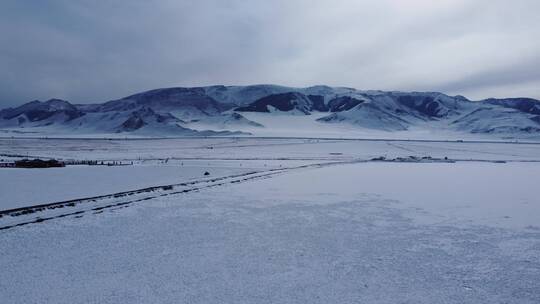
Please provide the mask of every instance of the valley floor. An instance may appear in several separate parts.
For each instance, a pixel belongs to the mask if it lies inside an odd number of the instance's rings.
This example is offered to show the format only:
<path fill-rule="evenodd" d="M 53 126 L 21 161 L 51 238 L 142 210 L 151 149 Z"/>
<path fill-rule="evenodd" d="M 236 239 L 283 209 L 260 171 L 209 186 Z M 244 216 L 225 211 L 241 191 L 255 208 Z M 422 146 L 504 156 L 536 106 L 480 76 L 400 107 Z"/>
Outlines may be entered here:
<path fill-rule="evenodd" d="M 0 140 L 0 152 L 6 160 L 28 156 L 134 162 L 133 166 L 117 167 L 70 166 L 58 169 L 0 169 L 0 210 L 22 207 L 29 212 L 5 213 L 0 218 L 0 298 L 7 303 L 398 303 L 540 303 L 540 203 L 536 186 L 540 177 L 540 144 L 397 141 L 355 141 L 300 139 L 221 139 L 134 140 L 116 141 L 84 140 Z M 24 208 L 36 203 L 50 203 L 69 199 L 81 199 L 69 204 L 51 205 L 45 208 Z M 84 197 L 122 192 L 126 193 L 90 199 Z M 44 195 L 33 194 L 32 189 L 39 189 Z M 212 176 L 201 176 L 208 169 Z M 384 161 L 372 160 L 384 156 Z"/>

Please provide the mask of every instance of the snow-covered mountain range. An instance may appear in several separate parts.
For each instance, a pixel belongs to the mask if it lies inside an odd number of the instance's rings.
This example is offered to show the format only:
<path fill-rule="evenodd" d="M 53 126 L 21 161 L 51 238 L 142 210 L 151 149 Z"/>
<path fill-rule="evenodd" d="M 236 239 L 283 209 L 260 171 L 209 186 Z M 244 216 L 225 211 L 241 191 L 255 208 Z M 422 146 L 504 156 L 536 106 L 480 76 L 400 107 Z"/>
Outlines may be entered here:
<path fill-rule="evenodd" d="M 473 102 L 462 96 L 450 96 L 435 92 L 403 92 L 365 91 L 341 87 L 316 86 L 304 88 L 296 88 L 272 85 L 254 85 L 250 86 L 216 86 L 185 88 L 178 87 L 153 90 L 98 104 L 73 104 L 64 100 L 33 101 L 17 107 L 0 110 L 0 128 L 7 132 L 26 132 L 52 134 L 125 134 L 147 136 L 204 136 L 257 134 L 261 131 L 283 126 L 283 122 L 307 121 L 318 130 L 330 129 L 343 130 L 354 134 L 355 130 L 385 132 L 429 130 L 459 134 L 477 134 L 511 138 L 534 138 L 540 136 L 540 101 L 528 98 L 489 99 Z"/>

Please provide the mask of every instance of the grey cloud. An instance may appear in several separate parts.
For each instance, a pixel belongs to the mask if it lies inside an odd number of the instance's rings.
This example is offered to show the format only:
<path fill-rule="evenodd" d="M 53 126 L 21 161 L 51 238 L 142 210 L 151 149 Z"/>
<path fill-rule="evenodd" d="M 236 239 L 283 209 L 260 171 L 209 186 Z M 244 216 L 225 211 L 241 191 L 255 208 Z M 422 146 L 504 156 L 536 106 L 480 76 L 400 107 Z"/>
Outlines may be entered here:
<path fill-rule="evenodd" d="M 327 1 L 308 0 L 246 1 L 235 0 L 167 1 L 78 1 L 56 0 L 32 1 L 5 0 L 0 5 L 0 106 L 12 105 L 35 99 L 57 97 L 80 103 L 102 101 L 157 87 L 220 84 L 274 83 L 297 86 L 320 84 L 339 85 L 368 89 L 403 90 L 440 90 L 454 94 L 471 94 L 476 98 L 516 94 L 540 98 L 537 54 L 540 52 L 540 22 L 535 14 L 540 8 L 540 2 L 533 0 L 501 1 L 465 0 L 390 0 L 368 1 L 347 0 Z"/>

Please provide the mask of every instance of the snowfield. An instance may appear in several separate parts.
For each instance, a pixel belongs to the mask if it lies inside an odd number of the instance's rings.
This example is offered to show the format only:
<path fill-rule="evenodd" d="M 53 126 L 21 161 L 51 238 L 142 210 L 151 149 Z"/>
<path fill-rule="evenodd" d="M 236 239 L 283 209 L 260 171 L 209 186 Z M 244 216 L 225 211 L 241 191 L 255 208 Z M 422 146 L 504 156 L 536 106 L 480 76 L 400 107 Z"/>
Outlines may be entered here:
<path fill-rule="evenodd" d="M 296 139 L 231 138 L 201 138 L 197 139 L 94 140 L 72 139 L 0 139 L 0 159 L 11 160 L 25 157 L 52 158 L 63 160 L 95 160 L 107 162 L 116 161 L 134 165 L 126 166 L 71 166 L 46 170 L 36 169 L 0 169 L 0 210 L 15 208 L 139 189 L 201 179 L 207 170 L 212 177 L 279 168 L 284 168 L 317 163 L 352 161 L 366 161 L 383 156 L 389 159 L 412 156 L 421 157 L 449 158 L 453 160 L 506 161 L 540 161 L 540 144 L 520 144 L 489 142 L 438 142 L 416 141 Z"/>
<path fill-rule="evenodd" d="M 540 143 L 536 142 L 516 144 L 512 142 L 476 142 L 385 140 L 350 140 L 307 138 L 207 138 L 115 140 L 91 139 L 0 139 L 0 158 L 10 155 L 25 157 L 50 157 L 64 159 L 120 160 L 127 161 L 177 159 L 226 159 L 230 160 L 293 159 L 339 159 L 370 158 L 384 155 L 391 157 L 415 155 L 419 156 L 448 157 L 464 159 L 495 160 L 540 160 Z"/>
<path fill-rule="evenodd" d="M 232 138 L 129 140 L 66 140 L 0 139 L 0 154 L 7 160 L 27 156 L 52 157 L 64 160 L 101 160 L 134 162 L 132 166 L 115 167 L 73 166 L 56 169 L 22 169 L 0 168 L 0 210 L 78 198 L 71 204 L 50 205 L 44 208 L 26 208 L 24 212 L 0 213 L 0 297 L 3 303 L 529 303 L 540 303 L 540 204 L 537 187 L 540 176 L 540 145 L 490 142 L 447 142 L 419 141 Z M 122 192 L 128 192 L 91 199 L 84 197 Z M 212 176 L 200 176 L 209 167 Z"/>
<path fill-rule="evenodd" d="M 210 172 L 214 177 L 247 172 L 254 169 L 249 167 L 229 166 L 220 162 L 203 163 L 194 161 L 186 161 L 175 165 L 145 165 L 123 166 L 69 166 L 65 168 L 52 168 L 47 170 L 35 169 L 8 169 L 0 171 L 0 179 L 4 182 L 0 183 L 0 209 L 9 209 L 86 197 L 103 195 L 154 186 L 166 185 L 191 180 L 204 178 L 204 172 Z"/>

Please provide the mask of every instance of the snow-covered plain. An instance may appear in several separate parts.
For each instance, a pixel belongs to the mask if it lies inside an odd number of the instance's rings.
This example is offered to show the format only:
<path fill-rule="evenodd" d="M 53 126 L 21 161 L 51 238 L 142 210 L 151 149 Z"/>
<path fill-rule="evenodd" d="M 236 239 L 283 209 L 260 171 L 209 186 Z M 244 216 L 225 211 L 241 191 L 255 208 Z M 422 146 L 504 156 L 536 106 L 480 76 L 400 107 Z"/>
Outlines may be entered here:
<path fill-rule="evenodd" d="M 245 164 L 241 166 L 237 163 L 232 164 L 221 161 L 202 162 L 198 161 L 184 161 L 163 165 L 156 164 L 150 165 L 116 166 L 69 166 L 65 168 L 37 169 L 5 169 L 0 171 L 0 210 L 9 209 L 48 203 L 102 195 L 156 186 L 166 185 L 205 178 L 204 173 L 209 172 L 212 177 L 224 176 L 252 171 L 257 165 Z"/>
<path fill-rule="evenodd" d="M 206 188 L 199 186 L 192 191 L 162 190 L 135 202 L 138 194 L 129 197 L 107 198 L 106 205 L 129 200 L 134 202 L 116 207 L 84 208 L 85 204 L 38 212 L 27 216 L 51 219 L 0 230 L 0 297 L 4 303 L 425 303 L 540 303 L 540 203 L 537 186 L 540 175 L 540 145 L 505 143 L 299 139 L 225 138 L 207 139 L 158 140 L 0 140 L 0 154 L 12 159 L 26 155 L 61 158 L 135 161 L 132 167 L 94 167 L 84 166 L 38 170 L 0 169 L 2 203 L 17 196 L 10 191 L 28 192 L 37 189 L 48 195 L 70 182 L 74 198 L 87 195 L 84 185 L 102 192 L 128 187 L 144 187 L 199 179 L 203 168 L 210 167 L 214 176 L 256 171 L 261 173 L 260 178 L 221 182 Z M 374 162 L 368 160 L 378 156 L 448 158 L 457 162 Z M 0 227 L 18 218 L 5 215 L 0 218 Z M 269 175 L 262 175 L 272 169 L 281 169 Z M 301 167 L 306 164 L 323 164 L 319 166 Z"/>
<path fill-rule="evenodd" d="M 254 160 L 267 159 L 337 159 L 370 158 L 384 155 L 391 157 L 415 155 L 439 157 L 445 156 L 462 159 L 499 160 L 540 160 L 540 143 L 516 144 L 509 142 L 471 142 L 423 141 L 355 140 L 291 138 L 201 138 L 187 139 L 150 139 L 128 140 L 78 139 L 0 139 L 0 155 L 17 155 L 23 157 L 51 157 L 65 159 L 122 160 L 151 160 L 171 158 L 180 159 L 250 159 Z"/>
<path fill-rule="evenodd" d="M 389 158 L 413 156 L 447 158 L 458 160 L 540 161 L 540 144 L 437 142 L 405 141 L 339 140 L 305 139 L 220 138 L 201 138 L 193 139 L 113 140 L 53 139 L 0 139 L 0 158 L 10 160 L 19 157 L 48 157 L 66 160 L 88 160 L 134 162 L 133 166 L 110 167 L 104 166 L 70 166 L 62 168 L 44 170 L 38 169 L 0 169 L 0 210 L 113 193 L 148 187 L 172 184 L 202 178 L 204 172 L 209 171 L 212 177 L 230 175 L 245 172 L 297 166 L 307 164 L 341 161 L 365 161 L 382 156 Z"/>

